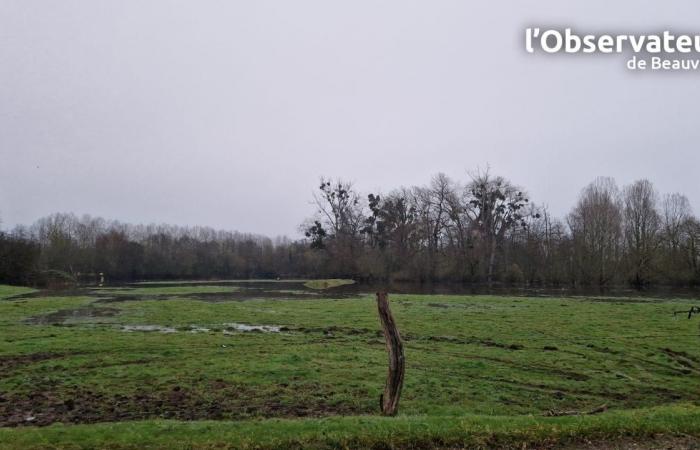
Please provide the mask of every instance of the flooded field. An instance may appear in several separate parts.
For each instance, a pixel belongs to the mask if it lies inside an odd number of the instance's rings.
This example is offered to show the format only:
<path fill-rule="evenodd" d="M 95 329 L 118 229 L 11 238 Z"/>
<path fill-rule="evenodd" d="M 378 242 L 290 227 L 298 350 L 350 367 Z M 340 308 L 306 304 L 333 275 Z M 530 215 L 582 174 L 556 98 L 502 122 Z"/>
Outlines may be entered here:
<path fill-rule="evenodd" d="M 116 283 L 102 287 L 94 286 L 86 286 L 70 290 L 48 290 L 14 294 L 14 298 L 24 298 L 73 295 L 88 295 L 96 297 L 102 302 L 136 300 L 174 297 L 185 297 L 206 301 L 246 300 L 264 298 L 289 299 L 331 298 L 337 299 L 368 295 L 384 290 L 394 294 L 449 295 L 484 295 L 530 297 L 583 298 L 590 300 L 606 301 L 618 299 L 636 299 L 640 301 L 656 301 L 684 299 L 693 300 L 700 300 L 700 287 L 657 287 L 647 288 L 615 287 L 604 288 L 596 287 L 567 287 L 490 286 L 481 284 L 442 283 L 444 284 L 399 282 L 383 283 L 358 283 L 352 282 L 326 288 L 311 288 L 307 280 L 213 280 L 211 281 L 154 281 L 130 283 Z"/>
<path fill-rule="evenodd" d="M 331 283 L 324 290 L 301 281 L 268 281 L 162 282 L 80 288 L 68 291 L 8 291 L 0 301 L 0 425 L 4 427 L 44 426 L 56 423 L 81 424 L 157 419 L 241 421 L 286 418 L 366 417 L 376 414 L 386 371 L 386 355 L 373 292 L 383 286 Z M 390 285 L 390 301 L 406 347 L 406 379 L 401 406 L 402 416 L 458 418 L 464 416 L 557 418 L 572 415 L 640 414 L 648 408 L 674 408 L 692 415 L 700 405 L 700 318 L 682 313 L 700 302 L 695 292 L 661 292 L 610 291 L 598 295 L 580 291 L 491 289 L 446 286 Z"/>

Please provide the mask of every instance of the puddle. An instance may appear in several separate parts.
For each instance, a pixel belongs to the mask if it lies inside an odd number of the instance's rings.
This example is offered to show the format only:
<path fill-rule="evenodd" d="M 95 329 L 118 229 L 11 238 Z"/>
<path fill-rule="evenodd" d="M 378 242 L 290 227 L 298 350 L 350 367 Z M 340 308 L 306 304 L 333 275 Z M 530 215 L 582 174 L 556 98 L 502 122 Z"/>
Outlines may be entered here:
<path fill-rule="evenodd" d="M 306 287 L 307 280 L 231 280 L 199 281 L 191 280 L 130 283 L 119 283 L 100 289 L 93 285 L 57 290 L 45 289 L 15 296 L 1 301 L 13 301 L 36 298 L 86 296 L 94 297 L 97 303 L 104 303 L 149 300 L 166 300 L 170 298 L 180 298 L 211 302 L 242 301 L 260 299 L 300 300 L 307 299 L 343 299 L 364 297 L 380 290 L 387 290 L 394 294 L 432 295 L 492 295 L 514 297 L 568 298 L 575 300 L 628 303 L 639 302 L 660 302 L 681 299 L 697 300 L 700 296 L 700 288 L 666 288 L 662 287 L 640 290 L 625 288 L 596 289 L 592 288 L 553 288 L 530 286 L 500 286 L 490 287 L 478 284 L 393 282 L 380 284 L 366 284 L 358 283 L 333 287 L 329 289 L 319 291 Z M 229 287 L 231 292 L 210 292 Z M 166 294 L 163 289 L 174 288 L 172 293 Z"/>
<path fill-rule="evenodd" d="M 359 292 L 341 289 L 344 287 L 335 288 L 321 292 L 306 288 L 301 282 L 280 282 L 270 283 L 255 281 L 248 282 L 230 283 L 231 290 L 219 292 L 196 292 L 196 290 L 167 295 L 159 294 L 155 287 L 153 293 L 149 293 L 147 287 L 139 290 L 131 290 L 127 287 L 121 291 L 109 290 L 105 289 L 92 291 L 91 294 L 97 297 L 96 303 L 104 304 L 118 302 L 149 300 L 168 300 L 174 298 L 189 299 L 215 303 L 219 302 L 242 301 L 261 299 L 275 299 L 292 300 L 315 299 L 321 298 L 328 299 L 336 299 L 355 298 L 361 295 Z M 166 288 L 171 286 L 164 284 L 158 288 Z M 204 283 L 195 284 L 202 289 Z M 178 286 L 186 286 L 184 283 Z"/>
<path fill-rule="evenodd" d="M 203 333 L 212 332 L 211 328 L 195 325 L 191 325 L 187 327 L 177 329 L 173 327 L 158 325 L 122 325 L 121 330 L 125 332 L 148 332 L 175 333 L 179 331 L 194 333 Z M 222 323 L 224 329 L 223 333 L 230 335 L 235 334 L 235 332 L 251 332 L 278 333 L 287 329 L 283 326 L 269 325 L 252 325 L 237 323 Z"/>
<path fill-rule="evenodd" d="M 31 317 L 25 320 L 26 323 L 33 324 L 52 325 L 73 323 L 89 321 L 91 319 L 97 318 L 114 317 L 121 311 L 119 309 L 107 307 L 97 307 L 87 306 L 78 308 L 61 310 L 43 315 Z"/>
<path fill-rule="evenodd" d="M 261 332 L 278 333 L 284 328 L 280 326 L 268 325 L 250 325 L 238 323 L 225 323 L 224 326 L 229 329 L 224 331 L 224 334 L 231 334 L 230 331 L 255 332 Z"/>
<path fill-rule="evenodd" d="M 123 325 L 121 328 L 122 331 L 127 332 L 136 332 L 134 331 L 143 332 L 152 332 L 171 333 L 175 333 L 176 329 L 171 327 L 167 327 L 158 325 Z"/>

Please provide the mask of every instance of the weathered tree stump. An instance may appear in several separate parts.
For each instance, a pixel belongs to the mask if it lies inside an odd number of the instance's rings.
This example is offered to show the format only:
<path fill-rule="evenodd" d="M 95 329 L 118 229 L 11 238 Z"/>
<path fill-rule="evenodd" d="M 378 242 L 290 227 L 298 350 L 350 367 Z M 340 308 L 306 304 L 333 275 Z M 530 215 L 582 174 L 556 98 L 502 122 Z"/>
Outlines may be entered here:
<path fill-rule="evenodd" d="M 389 358 L 389 365 L 386 383 L 383 394 L 380 397 L 380 405 L 383 415 L 388 416 L 393 416 L 397 414 L 399 401 L 404 378 L 405 366 L 405 360 L 402 340 L 393 317 L 390 310 L 387 292 L 379 292 L 376 294 L 377 300 L 378 311 L 382 326 L 387 350 Z"/>

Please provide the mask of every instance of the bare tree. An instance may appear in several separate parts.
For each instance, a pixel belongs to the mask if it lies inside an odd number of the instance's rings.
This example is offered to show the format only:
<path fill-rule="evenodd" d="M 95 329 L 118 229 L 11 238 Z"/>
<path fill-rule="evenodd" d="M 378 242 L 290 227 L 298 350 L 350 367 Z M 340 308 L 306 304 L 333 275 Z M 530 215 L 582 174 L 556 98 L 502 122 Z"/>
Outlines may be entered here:
<path fill-rule="evenodd" d="M 368 194 L 368 201 L 371 214 L 366 218 L 363 230 L 370 248 L 379 250 L 385 262 L 386 268 L 389 272 L 404 270 L 408 262 L 416 255 L 416 239 L 417 219 L 416 208 L 410 191 L 403 188 L 392 192 L 384 197 L 373 194 Z"/>
<path fill-rule="evenodd" d="M 639 180 L 624 188 L 623 195 L 624 232 L 627 249 L 627 260 L 629 264 L 631 282 L 636 285 L 641 285 L 649 283 L 654 274 L 653 262 L 656 257 L 660 242 L 660 234 L 661 219 L 657 209 L 657 194 L 651 182 L 647 180 Z"/>
<path fill-rule="evenodd" d="M 340 180 L 334 181 L 321 178 L 318 194 L 314 192 L 314 201 L 317 208 L 318 219 L 305 229 L 305 235 L 315 241 L 317 249 L 325 246 L 319 244 L 327 235 L 328 249 L 332 257 L 329 261 L 334 267 L 333 271 L 338 275 L 352 276 L 357 261 L 356 254 L 361 244 L 361 231 L 365 222 L 364 210 L 360 195 L 353 188 L 351 183 Z"/>
<path fill-rule="evenodd" d="M 437 276 L 437 268 L 442 247 L 442 241 L 448 227 L 451 226 L 448 213 L 450 200 L 454 194 L 453 187 L 454 183 L 444 173 L 439 173 L 431 179 L 430 185 L 426 188 L 422 188 L 417 191 L 421 206 L 420 209 L 423 222 L 423 231 L 426 237 L 427 247 L 428 276 L 433 279 Z"/>
<path fill-rule="evenodd" d="M 681 236 L 681 230 L 683 225 L 692 215 L 690 204 L 686 196 L 679 193 L 667 194 L 664 198 L 662 208 L 663 206 L 662 221 L 663 225 L 664 239 L 669 248 L 673 251 L 677 250 L 680 244 Z"/>
<path fill-rule="evenodd" d="M 700 220 L 694 217 L 690 217 L 683 223 L 682 230 L 683 238 L 681 246 L 685 255 L 685 260 L 690 272 L 690 283 L 696 284 L 700 284 Z"/>
<path fill-rule="evenodd" d="M 572 234 L 576 264 L 582 280 L 587 283 L 596 283 L 602 285 L 609 283 L 615 275 L 620 261 L 621 252 L 622 216 L 619 191 L 613 178 L 599 177 L 583 190 L 575 207 L 568 217 L 568 224 Z"/>
<path fill-rule="evenodd" d="M 339 180 L 335 182 L 322 178 L 319 187 L 319 194 L 314 193 L 314 199 L 318 212 L 325 224 L 331 231 L 331 236 L 355 235 L 359 231 L 362 220 L 362 208 L 360 204 L 361 198 L 359 194 L 353 189 L 352 183 Z"/>
<path fill-rule="evenodd" d="M 524 191 L 502 177 L 493 177 L 487 171 L 473 176 L 467 188 L 469 195 L 469 205 L 468 210 L 471 217 L 473 230 L 477 233 L 485 245 L 487 257 L 487 280 L 490 284 L 493 279 L 495 261 L 498 245 L 502 243 L 507 232 L 513 228 L 520 226 L 526 226 L 523 213 L 523 208 L 529 201 Z"/>

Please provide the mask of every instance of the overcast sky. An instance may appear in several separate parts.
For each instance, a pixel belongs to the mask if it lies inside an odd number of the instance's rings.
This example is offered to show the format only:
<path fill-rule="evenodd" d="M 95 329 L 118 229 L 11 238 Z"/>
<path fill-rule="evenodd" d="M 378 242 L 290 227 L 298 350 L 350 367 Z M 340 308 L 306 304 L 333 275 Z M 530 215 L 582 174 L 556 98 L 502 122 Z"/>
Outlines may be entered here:
<path fill-rule="evenodd" d="M 438 171 L 463 181 L 471 170 L 487 167 L 528 189 L 534 202 L 547 203 L 556 215 L 566 215 L 582 187 L 598 175 L 614 176 L 621 185 L 640 178 L 650 178 L 661 192 L 679 191 L 687 194 L 696 212 L 700 211 L 699 140 L 700 72 L 688 74 L 629 73 L 623 56 L 532 56 L 524 51 L 524 28 L 535 25 L 572 26 L 583 31 L 659 31 L 665 29 L 698 32 L 698 1 L 446 1 L 184 1 L 0 0 L 0 215 L 5 229 L 54 212 L 86 213 L 129 222 L 204 225 L 240 231 L 297 236 L 299 223 L 314 211 L 309 201 L 321 175 L 351 179 L 363 193 L 425 183 Z"/>

